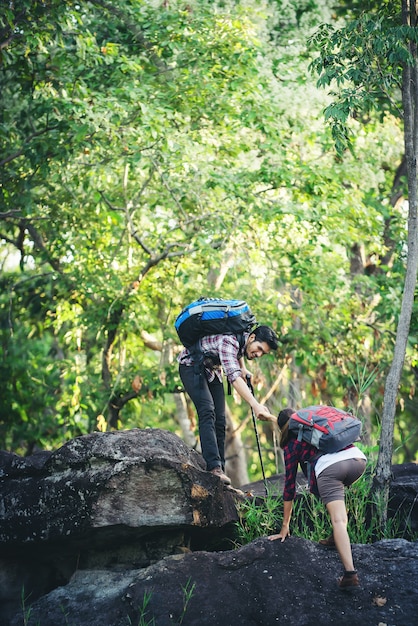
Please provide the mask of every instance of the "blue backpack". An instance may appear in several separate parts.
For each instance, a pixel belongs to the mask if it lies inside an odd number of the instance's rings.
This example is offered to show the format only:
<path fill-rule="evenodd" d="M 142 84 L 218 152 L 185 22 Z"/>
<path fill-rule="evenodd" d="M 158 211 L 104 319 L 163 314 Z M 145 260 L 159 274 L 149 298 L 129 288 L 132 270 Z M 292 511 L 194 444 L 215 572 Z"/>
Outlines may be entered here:
<path fill-rule="evenodd" d="M 241 300 L 228 300 L 202 297 L 185 307 L 177 317 L 174 325 L 181 342 L 188 350 L 198 346 L 202 337 L 218 334 L 234 335 L 239 338 L 245 332 L 250 332 L 256 324 L 256 320 L 247 303 Z"/>
<path fill-rule="evenodd" d="M 342 450 L 352 444 L 360 438 L 362 426 L 361 421 L 349 413 L 331 406 L 311 406 L 298 410 L 290 416 L 288 430 L 297 435 L 299 441 L 303 440 L 314 446 L 323 454 L 330 453 L 334 453 Z"/>

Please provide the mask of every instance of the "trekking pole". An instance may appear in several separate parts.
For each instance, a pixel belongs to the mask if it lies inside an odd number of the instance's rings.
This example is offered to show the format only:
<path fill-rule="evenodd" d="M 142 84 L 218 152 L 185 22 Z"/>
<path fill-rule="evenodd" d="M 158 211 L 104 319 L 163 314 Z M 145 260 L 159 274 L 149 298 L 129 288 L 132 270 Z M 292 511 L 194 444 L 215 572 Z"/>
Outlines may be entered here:
<path fill-rule="evenodd" d="M 256 418 L 253 410 L 251 406 L 251 411 L 254 429 L 255 432 L 259 456 L 263 479 L 266 495 L 268 495 L 268 489 L 266 479 L 263 462 L 262 458 L 260 442 L 257 427 Z M 251 375 L 246 376 L 248 386 L 253 396 L 254 396 L 254 390 L 251 381 Z"/>

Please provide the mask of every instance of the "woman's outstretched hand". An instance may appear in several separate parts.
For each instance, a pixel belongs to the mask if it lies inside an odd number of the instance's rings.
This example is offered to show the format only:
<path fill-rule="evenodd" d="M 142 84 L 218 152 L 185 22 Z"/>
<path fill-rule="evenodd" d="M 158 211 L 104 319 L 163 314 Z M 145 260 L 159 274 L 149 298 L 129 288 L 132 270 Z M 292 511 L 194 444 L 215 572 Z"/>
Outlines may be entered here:
<path fill-rule="evenodd" d="M 285 525 L 283 525 L 281 530 L 280 533 L 268 536 L 268 540 L 272 541 L 280 539 L 282 543 L 283 542 L 285 541 L 286 537 L 290 536 L 289 527 Z"/>

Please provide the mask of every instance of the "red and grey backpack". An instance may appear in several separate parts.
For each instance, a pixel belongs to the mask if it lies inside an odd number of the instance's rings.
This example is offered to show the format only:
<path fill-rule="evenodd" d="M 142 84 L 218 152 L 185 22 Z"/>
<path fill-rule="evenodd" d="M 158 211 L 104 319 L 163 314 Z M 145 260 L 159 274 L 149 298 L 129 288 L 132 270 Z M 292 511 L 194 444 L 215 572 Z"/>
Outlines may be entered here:
<path fill-rule="evenodd" d="M 299 441 L 303 440 L 317 448 L 323 454 L 330 453 L 334 453 L 342 450 L 352 444 L 360 438 L 362 426 L 361 421 L 353 415 L 335 407 L 317 405 L 319 406 L 309 406 L 293 413 L 289 419 L 289 432 L 296 434 Z"/>

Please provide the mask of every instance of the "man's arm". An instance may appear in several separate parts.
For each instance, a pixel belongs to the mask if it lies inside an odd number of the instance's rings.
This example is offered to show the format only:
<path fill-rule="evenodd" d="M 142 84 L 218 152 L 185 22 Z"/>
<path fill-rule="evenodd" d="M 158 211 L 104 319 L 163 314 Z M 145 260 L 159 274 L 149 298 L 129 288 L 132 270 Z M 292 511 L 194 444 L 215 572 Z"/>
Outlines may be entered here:
<path fill-rule="evenodd" d="M 276 417 L 270 413 L 267 407 L 259 403 L 254 396 L 248 386 L 241 376 L 232 381 L 232 385 L 242 399 L 248 403 L 254 412 L 255 416 L 260 419 L 264 421 L 276 421 Z"/>

